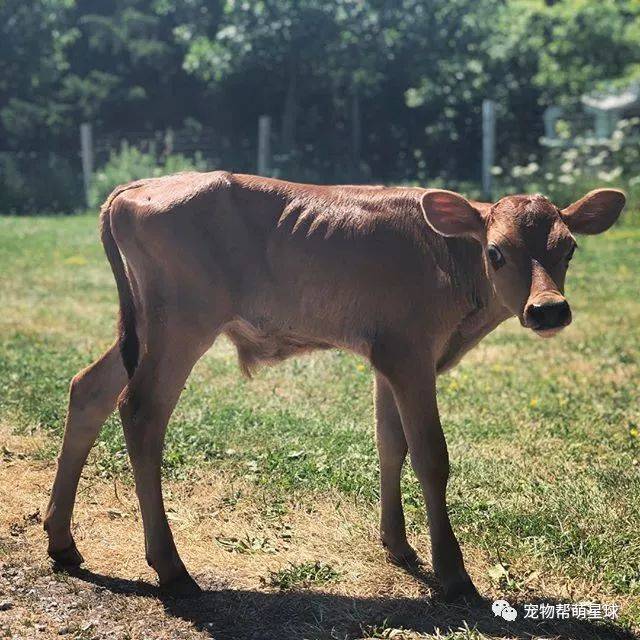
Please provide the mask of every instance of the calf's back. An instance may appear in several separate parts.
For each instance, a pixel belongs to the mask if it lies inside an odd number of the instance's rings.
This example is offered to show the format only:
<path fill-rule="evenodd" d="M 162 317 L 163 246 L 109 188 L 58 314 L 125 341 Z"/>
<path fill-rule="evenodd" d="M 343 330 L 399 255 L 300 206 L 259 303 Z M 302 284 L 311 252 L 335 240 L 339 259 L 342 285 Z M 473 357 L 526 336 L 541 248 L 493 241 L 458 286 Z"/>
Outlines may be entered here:
<path fill-rule="evenodd" d="M 344 347 L 370 357 L 373 344 L 390 336 L 415 332 L 430 337 L 435 349 L 442 351 L 462 320 L 490 297 L 482 275 L 481 248 L 469 240 L 442 237 L 431 230 L 423 219 L 420 202 L 424 189 L 304 185 L 253 176 L 215 172 L 184 174 L 142 181 L 123 187 L 111 204 L 114 236 L 127 261 L 145 308 L 145 292 L 160 291 L 163 304 L 206 316 L 225 310 L 222 328 L 236 344 L 245 373 L 261 361 L 278 360 L 300 351 L 315 348 Z"/>

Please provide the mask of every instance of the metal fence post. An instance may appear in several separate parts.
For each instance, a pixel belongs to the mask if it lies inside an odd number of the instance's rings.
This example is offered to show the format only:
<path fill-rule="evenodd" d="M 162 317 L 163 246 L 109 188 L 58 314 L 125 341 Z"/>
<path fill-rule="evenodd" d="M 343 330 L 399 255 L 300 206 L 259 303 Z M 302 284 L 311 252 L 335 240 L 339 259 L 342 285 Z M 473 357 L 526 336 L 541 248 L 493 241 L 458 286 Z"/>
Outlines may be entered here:
<path fill-rule="evenodd" d="M 268 115 L 260 115 L 258 123 L 258 140 L 257 163 L 257 173 L 264 176 L 269 175 L 271 167 L 271 117 Z"/>
<path fill-rule="evenodd" d="M 493 188 L 492 179 L 492 168 L 495 162 L 496 128 L 496 104 L 493 100 L 485 99 L 482 104 L 482 188 L 484 196 L 487 200 L 491 201 Z"/>
<path fill-rule="evenodd" d="M 90 189 L 93 170 L 93 164 L 94 158 L 93 151 L 92 128 L 90 123 L 81 123 L 80 128 L 81 156 L 82 166 L 85 201 L 87 207 L 91 207 L 90 196 Z"/>

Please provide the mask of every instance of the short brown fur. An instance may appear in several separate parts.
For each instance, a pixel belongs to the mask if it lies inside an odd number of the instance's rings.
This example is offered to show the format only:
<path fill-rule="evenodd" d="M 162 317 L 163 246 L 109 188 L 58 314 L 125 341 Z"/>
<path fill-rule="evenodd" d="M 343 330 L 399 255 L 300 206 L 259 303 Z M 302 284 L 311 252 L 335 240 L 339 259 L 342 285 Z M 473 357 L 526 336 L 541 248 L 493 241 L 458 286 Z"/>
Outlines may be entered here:
<path fill-rule="evenodd" d="M 72 381 L 66 431 L 46 521 L 50 556 L 67 565 L 83 562 L 70 534 L 70 521 L 80 472 L 102 423 L 117 404 L 121 413 L 144 523 L 147 559 L 158 573 L 162 587 L 176 594 L 198 591 L 178 555 L 164 511 L 159 477 L 165 428 L 191 368 L 222 332 L 236 344 L 241 368 L 248 376 L 255 367 L 313 349 L 342 348 L 364 355 L 375 368 L 377 438 L 381 472 L 381 538 L 391 560 L 403 563 L 418 561 L 406 538 L 400 491 L 400 473 L 408 451 L 428 507 L 434 569 L 447 597 L 477 597 L 447 515 L 445 494 L 449 470 L 447 449 L 438 414 L 435 390 L 435 375 L 455 365 L 461 357 L 506 318 L 516 314 L 524 326 L 548 337 L 572 320 L 563 292 L 567 263 L 575 243 L 571 232 L 599 233 L 615 222 L 624 204 L 624 195 L 614 190 L 596 190 L 561 212 L 543 196 L 510 196 L 494 204 L 471 202 L 450 191 L 413 188 L 302 185 L 260 177 L 216 172 L 184 174 L 140 181 L 117 188 L 101 210 L 102 239 L 116 279 L 121 306 L 118 344 Z"/>

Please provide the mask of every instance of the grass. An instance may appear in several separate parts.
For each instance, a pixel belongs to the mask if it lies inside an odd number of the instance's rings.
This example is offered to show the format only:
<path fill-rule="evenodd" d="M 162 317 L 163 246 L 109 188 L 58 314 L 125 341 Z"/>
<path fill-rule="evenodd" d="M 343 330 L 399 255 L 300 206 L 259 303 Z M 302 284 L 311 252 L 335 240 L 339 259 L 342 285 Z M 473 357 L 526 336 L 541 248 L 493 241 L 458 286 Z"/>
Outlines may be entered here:
<path fill-rule="evenodd" d="M 321 585 L 338 580 L 340 575 L 332 566 L 316 561 L 314 562 L 292 563 L 288 566 L 276 571 L 271 571 L 266 582 L 269 586 L 278 588 L 283 590 L 302 587 L 307 587 L 313 585 Z"/>
<path fill-rule="evenodd" d="M 580 593 L 602 602 L 625 600 L 621 622 L 627 626 L 640 618 L 640 390 L 640 307 L 637 258 L 640 253 L 640 229 L 623 225 L 599 237 L 582 239 L 568 275 L 567 294 L 574 312 L 574 324 L 558 338 L 544 342 L 525 332 L 512 320 L 492 334 L 452 372 L 439 379 L 439 402 L 452 462 L 449 502 L 453 525 L 465 547 L 482 553 L 491 567 L 489 577 L 497 592 L 517 597 L 545 584 L 557 593 Z M 316 497 L 333 491 L 374 510 L 378 492 L 369 365 L 357 357 L 340 352 L 318 353 L 261 371 L 252 382 L 241 379 L 230 344 L 222 340 L 197 364 L 176 410 L 166 439 L 165 474 L 179 481 L 202 467 L 250 481 L 268 496 L 264 512 L 286 511 L 292 499 L 312 506 Z M 68 382 L 76 371 L 98 357 L 113 339 L 116 313 L 116 290 L 97 235 L 95 215 L 64 218 L 0 218 L 0 380 L 0 421 L 20 434 L 48 434 L 36 455 L 49 459 L 56 455 L 63 427 Z M 91 461 L 100 476 L 129 479 L 128 462 L 118 420 L 113 416 L 104 428 Z M 403 478 L 409 530 L 413 535 L 426 529 L 421 494 L 411 471 Z M 260 537 L 228 543 L 251 551 Z M 292 574 L 291 584 L 305 580 Z"/>

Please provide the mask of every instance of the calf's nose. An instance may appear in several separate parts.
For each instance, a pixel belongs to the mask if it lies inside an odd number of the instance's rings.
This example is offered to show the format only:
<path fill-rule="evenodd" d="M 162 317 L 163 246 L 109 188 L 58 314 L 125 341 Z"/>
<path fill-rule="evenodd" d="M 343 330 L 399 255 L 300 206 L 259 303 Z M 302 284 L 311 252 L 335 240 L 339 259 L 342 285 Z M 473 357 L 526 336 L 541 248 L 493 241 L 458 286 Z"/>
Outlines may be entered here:
<path fill-rule="evenodd" d="M 563 299 L 550 302 L 546 302 L 541 304 L 535 303 L 528 305 L 526 312 L 526 317 L 527 323 L 530 328 L 540 330 L 556 328 L 567 326 L 571 321 L 571 311 L 568 302 Z"/>

